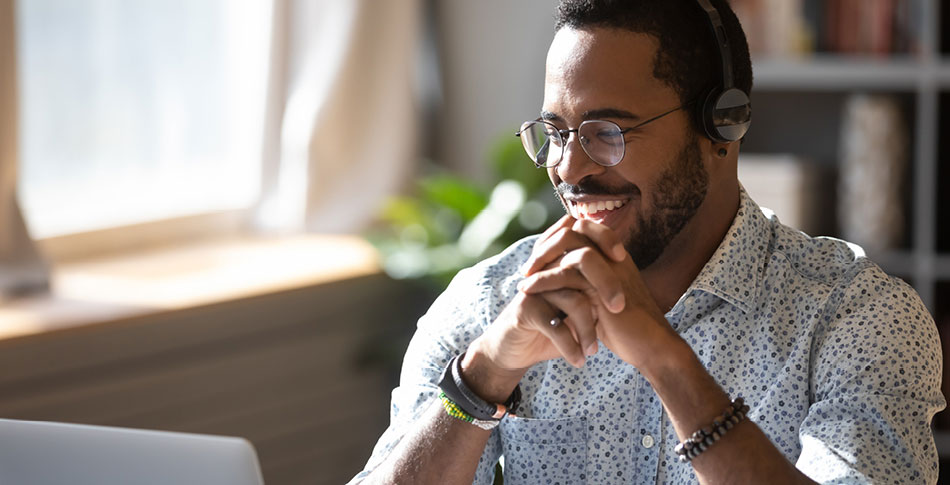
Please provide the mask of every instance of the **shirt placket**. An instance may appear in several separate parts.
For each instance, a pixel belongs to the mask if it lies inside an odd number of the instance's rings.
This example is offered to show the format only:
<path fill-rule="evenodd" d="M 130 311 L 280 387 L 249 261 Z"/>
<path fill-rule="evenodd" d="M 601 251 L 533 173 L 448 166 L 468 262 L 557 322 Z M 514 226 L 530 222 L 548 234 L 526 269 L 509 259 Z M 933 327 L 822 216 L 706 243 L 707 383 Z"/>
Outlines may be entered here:
<path fill-rule="evenodd" d="M 632 441 L 630 449 L 634 473 L 637 478 L 637 483 L 645 483 L 644 477 L 650 477 L 650 482 L 656 474 L 659 459 L 662 453 L 663 445 L 662 425 L 663 415 L 663 409 L 661 401 L 645 378 L 638 373 L 637 376 L 638 384 L 636 412 L 639 417 L 630 433 Z"/>

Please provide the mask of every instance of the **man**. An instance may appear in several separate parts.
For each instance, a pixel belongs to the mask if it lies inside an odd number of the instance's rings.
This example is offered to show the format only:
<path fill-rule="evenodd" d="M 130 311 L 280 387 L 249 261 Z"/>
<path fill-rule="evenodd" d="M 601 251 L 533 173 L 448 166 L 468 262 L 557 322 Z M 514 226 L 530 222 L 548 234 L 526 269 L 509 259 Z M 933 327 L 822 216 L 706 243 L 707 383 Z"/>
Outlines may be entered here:
<path fill-rule="evenodd" d="M 356 483 L 491 483 L 497 460 L 502 459 L 505 483 L 835 483 L 936 483 L 937 457 L 929 423 L 945 404 L 939 390 L 941 354 L 933 321 L 910 286 L 885 274 L 844 241 L 807 236 L 762 213 L 736 180 L 741 131 L 728 131 L 749 121 L 745 102 L 702 108 L 711 89 L 751 90 L 751 65 L 743 32 L 725 1 L 687 0 L 564 0 L 558 8 L 556 33 L 548 54 L 542 116 L 519 131 L 534 162 L 545 167 L 568 214 L 542 235 L 518 242 L 501 254 L 461 273 L 421 320 L 406 355 L 400 385 L 393 393 L 392 422 Z M 720 21 L 725 43 L 713 36 Z"/>

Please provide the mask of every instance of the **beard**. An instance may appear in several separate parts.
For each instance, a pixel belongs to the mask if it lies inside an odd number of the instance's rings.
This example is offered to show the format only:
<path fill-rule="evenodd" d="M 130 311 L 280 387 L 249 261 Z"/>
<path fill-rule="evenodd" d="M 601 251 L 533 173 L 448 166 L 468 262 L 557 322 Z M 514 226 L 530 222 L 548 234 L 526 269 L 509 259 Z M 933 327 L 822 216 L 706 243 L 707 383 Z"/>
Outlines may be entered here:
<path fill-rule="evenodd" d="M 709 176 L 702 163 L 697 137 L 694 133 L 668 166 L 660 175 L 652 187 L 650 205 L 653 209 L 650 215 L 638 210 L 637 217 L 637 227 L 629 230 L 627 234 L 621 236 L 627 251 L 640 270 L 647 268 L 657 260 L 672 241 L 695 215 L 707 194 L 709 182 Z M 563 182 L 556 187 L 556 191 L 559 195 L 569 192 L 579 194 L 619 195 L 640 193 L 640 189 L 633 185 L 617 188 L 606 187 L 598 182 L 590 180 L 577 185 L 570 185 Z M 563 204 L 564 198 L 559 197 Z"/>

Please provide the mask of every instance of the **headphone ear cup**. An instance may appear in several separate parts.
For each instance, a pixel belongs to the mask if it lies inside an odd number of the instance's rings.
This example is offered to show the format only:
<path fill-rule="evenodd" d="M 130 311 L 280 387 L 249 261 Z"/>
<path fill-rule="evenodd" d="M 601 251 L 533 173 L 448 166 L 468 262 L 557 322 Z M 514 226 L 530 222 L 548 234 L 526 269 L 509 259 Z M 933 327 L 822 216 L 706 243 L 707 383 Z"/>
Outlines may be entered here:
<path fill-rule="evenodd" d="M 746 93 L 736 88 L 732 88 L 722 92 L 715 90 L 711 91 L 704 100 L 702 111 L 702 123 L 705 133 L 711 140 L 721 143 L 727 143 L 739 140 L 746 134 L 751 123 L 751 102 Z"/>
<path fill-rule="evenodd" d="M 724 142 L 719 135 L 713 122 L 712 115 L 716 103 L 719 97 L 719 89 L 712 89 L 699 98 L 701 102 L 697 105 L 696 118 L 705 136 L 715 142 Z"/>

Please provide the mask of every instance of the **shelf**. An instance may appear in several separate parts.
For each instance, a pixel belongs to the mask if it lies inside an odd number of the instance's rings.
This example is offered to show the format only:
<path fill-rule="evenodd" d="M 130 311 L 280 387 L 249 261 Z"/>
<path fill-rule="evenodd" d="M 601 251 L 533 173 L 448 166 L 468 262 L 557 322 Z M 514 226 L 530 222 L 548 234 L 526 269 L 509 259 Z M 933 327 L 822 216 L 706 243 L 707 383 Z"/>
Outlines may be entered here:
<path fill-rule="evenodd" d="M 754 90 L 783 90 L 796 91 L 837 90 L 850 91 L 858 89 L 912 90 L 924 83 L 930 82 L 950 86 L 950 62 L 942 61 L 937 65 L 926 63 L 917 58 L 905 56 L 888 58 L 833 56 L 835 55 L 818 55 L 792 59 L 770 59 L 753 62 Z"/>
<path fill-rule="evenodd" d="M 868 254 L 868 258 L 880 266 L 886 273 L 904 278 L 909 277 L 913 274 L 916 266 L 916 259 L 913 253 L 909 251 L 893 250 L 883 252 Z"/>
<path fill-rule="evenodd" d="M 911 251 L 907 250 L 891 250 L 883 252 L 868 254 L 867 257 L 880 266 L 886 273 L 903 277 L 911 277 L 919 264 L 924 264 L 932 263 L 933 278 L 937 280 L 950 280 L 950 254 L 939 255 L 931 259 L 918 255 Z M 919 259 L 924 258 L 923 263 Z"/>
<path fill-rule="evenodd" d="M 934 430 L 934 437 L 936 445 L 940 458 L 950 458 L 950 431 L 944 430 Z"/>
<path fill-rule="evenodd" d="M 950 255 L 941 255 L 936 258 L 935 265 L 935 275 L 937 279 L 944 280 L 950 280 Z"/>

